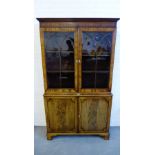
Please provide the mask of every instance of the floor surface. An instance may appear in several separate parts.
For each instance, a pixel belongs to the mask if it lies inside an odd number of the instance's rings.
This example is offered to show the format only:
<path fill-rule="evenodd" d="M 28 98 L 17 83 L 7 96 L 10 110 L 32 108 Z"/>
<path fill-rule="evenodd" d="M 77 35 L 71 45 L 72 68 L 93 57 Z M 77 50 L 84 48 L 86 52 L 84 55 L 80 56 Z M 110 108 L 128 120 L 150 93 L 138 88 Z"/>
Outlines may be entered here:
<path fill-rule="evenodd" d="M 51 140 L 47 140 L 46 137 L 46 128 L 44 127 L 34 127 L 34 155 L 120 155 L 120 128 L 118 127 L 111 127 L 110 130 L 110 140 L 104 140 L 103 138 L 96 136 L 61 136 L 55 137 Z"/>

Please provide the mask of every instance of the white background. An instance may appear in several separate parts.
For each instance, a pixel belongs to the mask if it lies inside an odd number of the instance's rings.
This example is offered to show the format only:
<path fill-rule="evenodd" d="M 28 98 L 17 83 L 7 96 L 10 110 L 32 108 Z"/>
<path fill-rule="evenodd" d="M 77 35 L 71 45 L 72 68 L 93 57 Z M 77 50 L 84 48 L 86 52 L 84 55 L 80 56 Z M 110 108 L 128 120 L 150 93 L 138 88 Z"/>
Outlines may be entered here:
<path fill-rule="evenodd" d="M 102 0 L 103 5 L 101 5 L 101 0 L 91 1 L 93 0 L 88 0 L 84 1 L 82 0 L 74 1 L 74 6 L 71 0 L 67 0 L 65 3 L 61 3 L 60 0 L 36 0 L 35 3 L 35 17 L 61 17 L 69 17 L 87 17 L 94 18 L 92 17 L 111 18 L 119 18 L 119 10 L 120 12 L 119 4 L 119 0 Z M 41 54 L 39 30 L 39 22 L 35 19 L 34 18 L 35 28 L 35 32 L 34 37 L 35 43 L 34 64 L 34 97 L 34 125 L 39 126 L 44 126 L 46 125 L 45 120 L 45 116 L 43 100 L 43 80 L 42 69 Z M 113 96 L 113 100 L 111 118 L 111 126 L 119 126 L 120 124 L 119 114 L 120 112 L 120 83 L 119 68 L 120 62 L 119 58 L 120 58 L 119 54 L 120 50 L 119 46 L 120 44 L 120 22 L 118 22 L 117 35 L 116 42 L 115 59 L 114 63 L 113 82 L 112 90 Z"/>
<path fill-rule="evenodd" d="M 155 23 L 154 16 L 155 12 L 154 5 L 155 7 L 154 0 L 121 0 L 121 17 L 121 26 L 120 30 L 121 34 L 120 59 L 120 97 L 121 109 L 120 113 L 121 139 L 121 155 L 154 155 L 155 153 L 154 145 L 155 135 L 155 90 L 155 38 Z M 0 154 L 5 155 L 10 155 L 14 154 L 19 155 L 34 155 L 34 77 L 34 17 L 34 8 L 32 0 L 23 1 L 19 0 L 10 1 L 6 0 L 0 2 L 0 43 L 1 41 L 0 50 L 0 141 L 1 143 Z M 106 4 L 101 1 L 96 4 L 96 0 L 94 0 L 94 8 L 98 5 L 104 6 Z M 72 5 L 75 6 L 79 2 L 72 1 Z M 62 4 L 67 5 L 66 1 L 62 0 Z M 112 4 L 109 4 L 108 10 L 109 9 Z M 88 11 L 91 15 L 91 10 Z"/>

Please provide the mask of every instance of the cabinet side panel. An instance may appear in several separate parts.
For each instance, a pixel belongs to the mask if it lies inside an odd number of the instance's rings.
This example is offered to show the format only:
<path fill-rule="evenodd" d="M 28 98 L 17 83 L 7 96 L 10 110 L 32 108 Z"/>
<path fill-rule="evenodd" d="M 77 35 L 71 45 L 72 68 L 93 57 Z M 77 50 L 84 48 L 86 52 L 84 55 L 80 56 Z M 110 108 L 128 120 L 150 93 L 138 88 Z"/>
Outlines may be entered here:
<path fill-rule="evenodd" d="M 44 41 L 44 29 L 42 28 L 40 28 L 40 38 L 41 46 L 42 60 L 42 67 L 43 71 L 44 85 L 44 90 L 48 89 L 47 88 L 47 81 L 46 68 L 45 56 L 45 52 Z"/>
<path fill-rule="evenodd" d="M 109 89 L 111 92 L 112 85 L 113 71 L 114 61 L 115 49 L 116 35 L 116 30 L 115 28 L 113 32 L 112 43 L 112 50 L 110 64 L 110 72 L 109 85 Z"/>

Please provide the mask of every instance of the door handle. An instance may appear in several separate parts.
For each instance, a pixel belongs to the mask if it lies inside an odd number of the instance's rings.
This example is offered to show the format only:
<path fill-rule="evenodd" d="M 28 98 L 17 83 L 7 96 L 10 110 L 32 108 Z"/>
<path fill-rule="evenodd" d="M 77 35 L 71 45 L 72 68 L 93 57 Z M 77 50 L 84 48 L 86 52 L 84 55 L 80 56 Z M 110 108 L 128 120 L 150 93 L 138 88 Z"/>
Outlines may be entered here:
<path fill-rule="evenodd" d="M 82 60 L 78 59 L 77 58 L 76 63 L 81 63 L 81 61 Z"/>

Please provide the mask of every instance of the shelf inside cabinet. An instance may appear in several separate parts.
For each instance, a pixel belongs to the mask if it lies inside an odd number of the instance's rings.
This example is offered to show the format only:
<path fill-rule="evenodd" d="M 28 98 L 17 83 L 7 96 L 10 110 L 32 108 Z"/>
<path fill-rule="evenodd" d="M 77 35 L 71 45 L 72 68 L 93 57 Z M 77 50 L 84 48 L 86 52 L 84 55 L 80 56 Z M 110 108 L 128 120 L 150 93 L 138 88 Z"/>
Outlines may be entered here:
<path fill-rule="evenodd" d="M 99 71 L 95 70 L 97 71 L 81 71 L 84 73 L 109 73 L 109 71 Z"/>
<path fill-rule="evenodd" d="M 95 57 L 98 56 L 96 57 L 105 56 L 110 56 L 110 54 L 103 54 L 101 55 L 81 55 L 84 57 Z"/>
<path fill-rule="evenodd" d="M 62 73 L 74 73 L 74 71 L 72 70 L 61 70 Z M 60 71 L 47 71 L 47 73 L 60 73 Z"/>
<path fill-rule="evenodd" d="M 52 52 L 50 53 L 54 52 L 52 53 L 61 52 L 74 53 L 74 51 L 62 50 L 51 50 L 45 49 L 47 53 L 48 53 Z"/>

